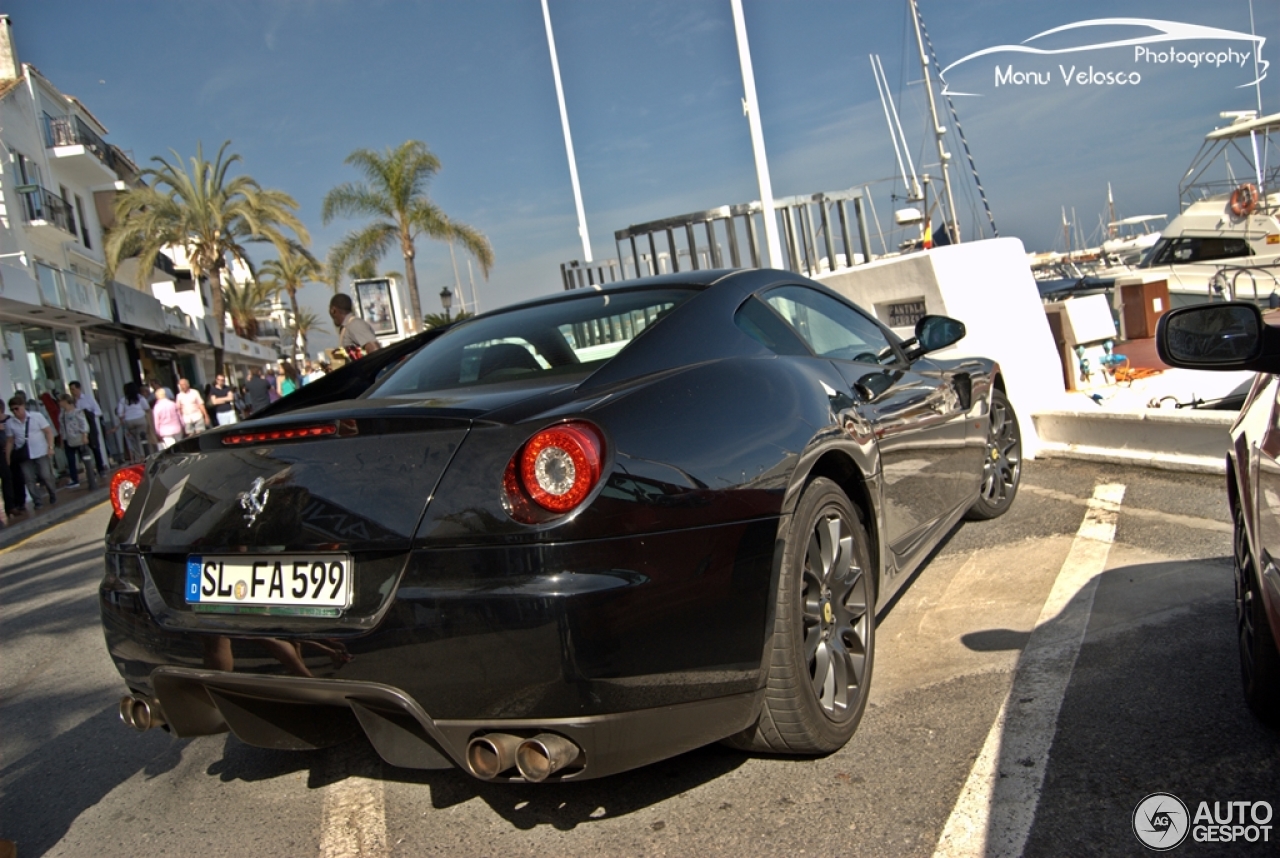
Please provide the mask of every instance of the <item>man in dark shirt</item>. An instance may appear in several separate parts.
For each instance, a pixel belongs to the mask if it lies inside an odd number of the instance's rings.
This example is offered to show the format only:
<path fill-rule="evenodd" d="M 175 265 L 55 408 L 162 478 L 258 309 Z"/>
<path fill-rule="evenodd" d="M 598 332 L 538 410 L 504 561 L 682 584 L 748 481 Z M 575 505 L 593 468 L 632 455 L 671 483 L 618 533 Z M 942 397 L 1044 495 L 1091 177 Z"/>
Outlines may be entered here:
<path fill-rule="evenodd" d="M 270 404 L 270 396 L 272 385 L 263 378 L 260 368 L 252 368 L 251 373 L 251 378 L 245 385 L 252 414 L 256 414 L 267 408 Z"/>
<path fill-rule="evenodd" d="M 226 425 L 236 423 L 238 419 L 235 409 L 234 400 L 235 396 L 234 389 L 227 383 L 224 375 L 218 374 L 214 384 L 210 387 L 208 399 L 214 410 L 214 417 L 218 425 Z"/>

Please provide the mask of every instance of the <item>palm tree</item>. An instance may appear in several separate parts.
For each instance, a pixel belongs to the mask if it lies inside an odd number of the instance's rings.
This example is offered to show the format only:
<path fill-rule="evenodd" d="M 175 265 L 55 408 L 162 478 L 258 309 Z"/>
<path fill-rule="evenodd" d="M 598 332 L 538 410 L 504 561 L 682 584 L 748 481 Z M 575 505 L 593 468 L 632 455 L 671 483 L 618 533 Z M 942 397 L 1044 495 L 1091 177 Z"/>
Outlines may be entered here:
<path fill-rule="evenodd" d="M 460 321 L 467 318 L 471 318 L 474 314 L 467 311 L 460 311 L 448 317 L 444 314 L 438 313 L 427 314 L 424 318 L 424 328 L 429 329 L 445 325 L 454 322 Z"/>
<path fill-rule="evenodd" d="M 308 338 L 309 333 L 315 331 L 323 331 L 328 330 L 313 311 L 302 310 L 295 314 L 295 327 L 297 335 L 300 339 L 303 353 L 309 355 Z"/>
<path fill-rule="evenodd" d="M 299 317 L 297 293 L 308 282 L 319 279 L 322 274 L 322 266 L 311 253 L 301 246 L 290 247 L 289 252 L 281 253 L 280 258 L 269 260 L 261 265 L 260 273 L 264 276 L 263 285 L 272 293 L 287 292 L 291 305 L 292 316 L 295 321 L 295 345 L 298 336 L 296 321 Z"/>
<path fill-rule="evenodd" d="M 411 304 L 411 318 L 416 321 L 423 317 L 415 267 L 415 240 L 423 235 L 440 240 L 456 240 L 475 257 L 486 277 L 493 262 L 493 253 L 488 239 L 473 227 L 451 221 L 426 193 L 429 180 L 440 170 L 440 162 L 421 141 L 410 140 L 395 149 L 388 147 L 383 155 L 363 148 L 352 152 L 345 161 L 362 172 L 367 182 L 342 184 L 328 192 L 323 200 L 322 219 L 326 225 L 336 217 L 375 217 L 374 222 L 347 235 L 333 251 L 343 268 L 349 260 L 380 259 L 397 241 L 405 261 L 406 278 Z"/>
<path fill-rule="evenodd" d="M 255 279 L 249 279 L 239 285 L 232 281 L 227 282 L 222 289 L 222 299 L 227 313 L 231 316 L 233 328 L 237 336 L 251 340 L 256 339 L 259 325 L 257 315 L 266 310 L 274 291 Z"/>
<path fill-rule="evenodd" d="M 250 175 L 227 177 L 227 171 L 241 157 L 237 154 L 226 155 L 230 141 L 223 142 L 213 162 L 205 161 L 201 143 L 187 170 L 174 150 L 172 163 L 158 156 L 152 158 L 159 166 L 142 170 L 143 185 L 120 193 L 115 200 L 116 226 L 109 232 L 106 243 L 108 277 L 124 259 L 138 256 L 138 285 L 142 288 L 159 252 L 168 245 L 185 247 L 196 283 L 206 276 L 210 282 L 213 321 L 219 329 L 225 324 L 224 281 L 228 255 L 253 270 L 243 245 L 251 241 L 270 241 L 282 255 L 292 245 L 309 242 L 308 232 L 296 214 L 298 203 L 283 191 L 262 188 Z M 215 372 L 224 372 L 224 349 L 215 346 Z"/>

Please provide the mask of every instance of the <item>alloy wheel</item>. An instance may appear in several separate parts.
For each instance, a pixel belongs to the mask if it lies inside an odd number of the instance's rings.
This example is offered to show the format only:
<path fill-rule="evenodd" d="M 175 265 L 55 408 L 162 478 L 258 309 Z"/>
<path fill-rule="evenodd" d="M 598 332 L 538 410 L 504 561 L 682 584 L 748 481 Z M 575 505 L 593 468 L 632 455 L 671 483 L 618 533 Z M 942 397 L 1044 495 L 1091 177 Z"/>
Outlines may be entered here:
<path fill-rule="evenodd" d="M 839 510 L 829 510 L 818 518 L 806 548 L 802 572 L 803 657 L 808 668 L 812 690 L 825 714 L 833 720 L 843 720 L 852 709 L 856 709 L 863 691 L 867 666 L 868 628 L 871 621 L 866 573 L 856 561 L 851 530 Z"/>

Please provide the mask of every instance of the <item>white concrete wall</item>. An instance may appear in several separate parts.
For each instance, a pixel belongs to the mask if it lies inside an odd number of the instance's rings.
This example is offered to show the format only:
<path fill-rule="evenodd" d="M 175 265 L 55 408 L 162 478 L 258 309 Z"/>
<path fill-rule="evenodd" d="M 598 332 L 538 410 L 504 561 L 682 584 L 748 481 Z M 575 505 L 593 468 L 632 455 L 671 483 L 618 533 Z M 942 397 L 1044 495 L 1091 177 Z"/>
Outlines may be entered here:
<path fill-rule="evenodd" d="M 945 357 L 984 355 L 998 361 L 1024 436 L 1024 454 L 1033 458 L 1040 445 L 1032 417 L 1033 412 L 1063 407 L 1065 394 L 1061 364 L 1023 245 L 1016 237 L 969 242 L 877 261 L 819 278 L 824 284 L 871 311 L 887 302 L 924 298 L 927 313 L 951 316 L 965 323 L 968 334 L 956 346 L 938 354 Z"/>

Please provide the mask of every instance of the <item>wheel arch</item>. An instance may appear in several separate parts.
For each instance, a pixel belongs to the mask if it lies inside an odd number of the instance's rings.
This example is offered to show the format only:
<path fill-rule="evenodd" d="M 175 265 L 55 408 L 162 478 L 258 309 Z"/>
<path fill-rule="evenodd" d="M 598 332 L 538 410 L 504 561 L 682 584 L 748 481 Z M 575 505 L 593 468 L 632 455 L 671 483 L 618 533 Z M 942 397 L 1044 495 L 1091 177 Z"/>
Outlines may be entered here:
<path fill-rule="evenodd" d="M 836 483 L 846 495 L 860 516 L 868 538 L 872 566 L 877 572 L 874 580 L 876 599 L 882 590 L 883 577 L 885 573 L 880 536 L 880 524 L 876 505 L 873 499 L 873 489 L 862 469 L 845 452 L 830 449 L 816 461 L 805 477 L 805 486 L 816 478 L 824 477 Z"/>

